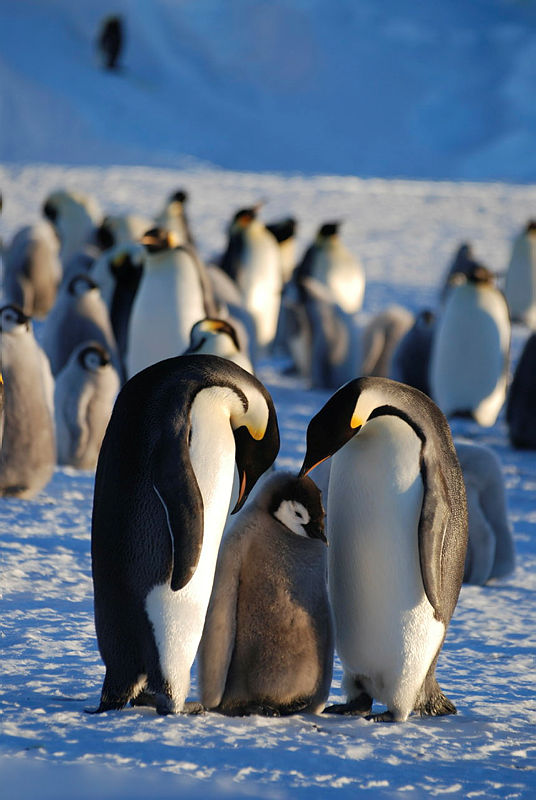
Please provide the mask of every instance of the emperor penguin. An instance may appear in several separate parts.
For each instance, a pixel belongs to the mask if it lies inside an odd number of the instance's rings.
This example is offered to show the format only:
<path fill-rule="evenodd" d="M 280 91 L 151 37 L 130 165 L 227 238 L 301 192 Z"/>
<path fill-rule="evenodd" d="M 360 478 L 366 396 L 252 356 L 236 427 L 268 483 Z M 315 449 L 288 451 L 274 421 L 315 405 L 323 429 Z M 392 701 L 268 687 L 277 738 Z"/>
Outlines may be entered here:
<path fill-rule="evenodd" d="M 314 241 L 306 251 L 301 262 L 296 269 L 296 277 L 300 279 L 307 276 L 315 278 L 329 287 L 335 300 L 346 313 L 355 313 L 361 309 L 363 302 L 365 287 L 365 273 L 360 262 L 347 248 L 342 241 L 339 234 L 340 222 L 327 222 L 320 227 Z"/>
<path fill-rule="evenodd" d="M 53 398 L 54 384 L 47 358 L 35 339 L 31 320 L 15 305 L 5 305 L 0 310 L 0 347 L 4 394 L 3 431 L 2 446 L 0 450 L 0 495 L 29 499 L 42 490 L 52 477 L 56 462 L 56 452 L 53 409 Z"/>
<path fill-rule="evenodd" d="M 59 465 L 68 465 L 78 469 L 91 470 L 95 469 L 100 448 L 121 383 L 120 378 L 105 348 L 99 342 L 85 342 L 76 347 L 63 368 L 56 377 L 54 395 L 57 459 Z"/>
<path fill-rule="evenodd" d="M 274 235 L 279 245 L 281 268 L 283 285 L 287 283 L 291 278 L 296 264 L 296 237 L 297 221 L 292 217 L 287 217 L 283 219 L 275 221 L 266 225 L 267 230 Z"/>
<path fill-rule="evenodd" d="M 189 222 L 186 206 L 189 198 L 187 192 L 183 189 L 179 189 L 170 195 L 163 207 L 155 219 L 155 223 L 159 227 L 172 232 L 177 238 L 177 244 L 188 244 L 194 246 L 194 241 Z"/>
<path fill-rule="evenodd" d="M 56 303 L 44 323 L 42 341 L 44 349 L 48 356 L 53 374 L 57 375 L 64 366 L 75 347 L 83 342 L 96 340 L 101 343 L 108 351 L 116 368 L 121 371 L 120 361 L 107 307 L 102 299 L 98 285 L 89 275 L 81 274 L 74 277 L 60 289 Z"/>
<path fill-rule="evenodd" d="M 60 251 L 61 260 L 64 265 L 93 238 L 95 231 L 102 219 L 102 213 L 100 207 L 94 198 L 79 192 L 62 189 L 52 192 L 46 199 L 43 205 L 43 214 L 55 228 L 61 244 Z"/>
<path fill-rule="evenodd" d="M 430 357 L 433 340 L 436 315 L 431 309 L 423 309 L 417 313 L 413 325 L 399 340 L 392 353 L 389 377 L 400 382 L 405 383 L 418 389 L 426 394 L 430 395 L 429 374 Z"/>
<path fill-rule="evenodd" d="M 473 584 L 484 585 L 491 579 L 504 577 L 515 569 L 515 548 L 511 527 L 508 520 L 504 484 L 500 462 L 491 448 L 472 442 L 455 440 L 456 451 L 462 470 L 467 497 L 468 515 L 468 544 L 465 562 L 464 582 Z"/>
<path fill-rule="evenodd" d="M 472 271 L 472 266 L 475 262 L 475 258 L 472 246 L 469 242 L 462 242 L 457 249 L 443 281 L 440 294 L 440 301 L 444 302 L 451 286 L 451 280 L 454 275 L 460 274 L 465 275 Z"/>
<path fill-rule="evenodd" d="M 507 386 L 510 342 L 511 332 L 507 305 L 503 295 L 495 286 L 493 274 L 486 268 L 475 262 L 467 273 L 453 276 L 450 289 L 436 325 L 430 364 L 430 382 L 431 396 L 447 416 L 460 415 L 473 417 L 478 424 L 488 428 L 494 424 L 505 400 Z"/>
<path fill-rule="evenodd" d="M 415 320 L 413 313 L 404 307 L 393 304 L 368 318 L 361 320 L 362 330 L 362 374 L 374 377 L 389 377 L 391 370 L 391 365 L 393 354 L 399 342 L 412 327 Z"/>
<path fill-rule="evenodd" d="M 102 22 L 98 34 L 96 43 L 98 54 L 102 63 L 102 66 L 109 70 L 114 70 L 119 69 L 119 60 L 124 44 L 124 26 L 122 17 L 119 15 L 112 15 L 107 17 Z"/>
<path fill-rule="evenodd" d="M 191 329 L 189 346 L 184 354 L 210 354 L 229 359 L 250 373 L 254 373 L 253 366 L 247 354 L 241 348 L 237 333 L 233 325 L 226 320 L 214 318 L 206 318 L 195 323 Z"/>
<path fill-rule="evenodd" d="M 130 377 L 152 363 L 184 352 L 189 343 L 190 331 L 194 323 L 207 316 L 213 316 L 214 307 L 210 284 L 205 267 L 191 246 L 178 244 L 178 239 L 173 233 L 159 228 L 153 228 L 140 239 L 146 250 L 143 262 L 143 274 L 133 304 L 129 322 L 126 358 L 127 375 Z"/>
<path fill-rule="evenodd" d="M 235 215 L 229 230 L 228 244 L 220 266 L 238 285 L 244 307 L 251 313 L 255 320 L 257 342 L 260 348 L 266 348 L 273 342 L 276 331 L 282 292 L 281 256 L 276 238 L 258 218 L 258 206 L 239 210 Z"/>
<path fill-rule="evenodd" d="M 259 477 L 274 461 L 279 448 L 279 434 L 273 401 L 261 382 L 228 360 L 206 355 L 177 357 L 158 362 L 132 377 L 119 392 L 100 452 L 96 473 L 92 521 L 92 564 L 97 639 L 106 670 L 98 712 L 123 708 L 128 702 L 154 704 L 159 714 L 200 709 L 186 704 L 191 667 L 199 645 L 212 587 L 218 550 L 230 503 L 236 462 L 240 487 L 234 511 L 239 510 Z"/>
<path fill-rule="evenodd" d="M 298 713 L 321 713 L 330 691 L 333 661 L 333 633 L 326 581 L 326 551 L 324 527 L 324 513 L 318 488 L 310 478 L 298 478 L 290 473 L 276 471 L 260 481 L 254 495 L 223 538 L 218 558 L 213 588 L 198 655 L 201 699 L 204 706 L 232 716 L 255 713 L 276 716 Z"/>
<path fill-rule="evenodd" d="M 62 267 L 59 255 L 59 241 L 53 227 L 44 219 L 35 224 L 23 227 L 14 236 L 4 255 L 4 281 L 3 292 L 5 301 L 18 305 L 28 317 L 41 319 L 46 316 L 54 304 L 57 292 L 62 276 Z"/>
<path fill-rule="evenodd" d="M 526 340 L 514 373 L 513 379 L 508 392 L 506 411 L 506 418 L 510 441 L 513 447 L 518 448 L 536 449 L 536 333 L 532 333 Z"/>
<path fill-rule="evenodd" d="M 405 721 L 413 710 L 422 716 L 456 713 L 455 706 L 442 692 L 435 677 L 435 667 L 462 584 L 467 538 L 467 513 L 464 481 L 446 418 L 430 398 L 412 387 L 384 378 L 361 377 L 346 384 L 335 393 L 308 424 L 306 454 L 300 474 L 304 475 L 332 455 L 327 504 L 328 584 L 335 625 L 336 648 L 343 665 L 347 703 L 326 709 L 334 712 L 370 715 L 373 698 L 387 706 L 387 711 L 373 716 L 374 720 Z"/>
<path fill-rule="evenodd" d="M 529 220 L 522 232 L 516 237 L 514 241 L 505 279 L 504 291 L 509 310 L 511 320 L 523 323 L 532 329 L 536 329 L 536 220 Z"/>

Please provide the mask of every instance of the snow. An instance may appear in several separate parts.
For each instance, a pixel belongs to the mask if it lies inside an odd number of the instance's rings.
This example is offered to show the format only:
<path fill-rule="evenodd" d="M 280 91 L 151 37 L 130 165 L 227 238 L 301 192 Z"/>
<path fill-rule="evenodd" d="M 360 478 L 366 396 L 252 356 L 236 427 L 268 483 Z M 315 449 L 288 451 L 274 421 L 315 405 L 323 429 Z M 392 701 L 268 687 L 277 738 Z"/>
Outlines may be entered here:
<path fill-rule="evenodd" d="M 2 234 L 6 242 L 23 225 L 38 219 L 45 195 L 62 186 L 93 194 L 106 213 L 156 214 L 168 194 L 181 186 L 189 190 L 192 227 L 204 258 L 222 249 L 228 220 L 236 209 L 262 200 L 265 221 L 293 214 L 299 220 L 298 251 L 302 251 L 322 221 L 341 218 L 344 243 L 362 260 L 366 274 L 365 311 L 374 312 L 395 301 L 412 310 L 436 306 L 442 278 L 460 241 L 472 241 L 477 258 L 499 273 L 505 271 L 513 238 L 536 209 L 534 128 L 535 4 L 500 0 L 419 4 L 307 0 L 213 2 L 120 0 L 114 4 L 0 0 L 0 183 L 3 195 Z M 458 716 L 409 720 L 402 724 L 374 724 L 361 719 L 301 715 L 283 719 L 227 718 L 214 714 L 160 717 L 148 709 L 131 708 L 94 717 L 82 712 L 97 705 L 104 671 L 94 634 L 89 535 L 94 473 L 58 467 L 51 482 L 34 500 L 0 499 L 2 677 L 0 681 L 0 785 L 7 800 L 170 797 L 347 798 L 362 790 L 371 798 L 533 798 L 536 794 L 536 622 L 536 455 L 510 448 L 503 412 L 491 429 L 463 420 L 453 423 L 454 432 L 491 447 L 501 460 L 518 559 L 514 574 L 484 587 L 464 586 L 438 664 L 438 681 L 458 708 Z M 306 423 L 329 396 L 284 373 L 280 359 L 262 361 L 259 373 L 274 397 L 282 433 L 278 468 L 298 469 L 304 452 Z M 129 42 L 123 73 L 100 73 L 90 46 L 99 20 L 112 9 L 127 13 Z M 529 331 L 514 327 L 512 370 Z M 341 700 L 341 666 L 337 659 L 330 701 Z M 190 697 L 198 697 L 194 671 Z"/>

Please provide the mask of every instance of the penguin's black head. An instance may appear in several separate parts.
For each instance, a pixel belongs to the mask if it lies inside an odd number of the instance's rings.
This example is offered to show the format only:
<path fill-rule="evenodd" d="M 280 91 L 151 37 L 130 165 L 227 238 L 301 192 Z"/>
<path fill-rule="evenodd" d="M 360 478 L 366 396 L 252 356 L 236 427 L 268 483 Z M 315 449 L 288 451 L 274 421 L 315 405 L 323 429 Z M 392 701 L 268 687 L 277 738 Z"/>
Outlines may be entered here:
<path fill-rule="evenodd" d="M 140 242 L 146 249 L 150 253 L 158 253 L 174 249 L 180 244 L 178 237 L 173 232 L 163 228 L 156 227 L 147 231 L 142 237 Z"/>
<path fill-rule="evenodd" d="M 531 219 L 527 222 L 525 230 L 526 233 L 530 233 L 536 231 L 536 219 Z"/>
<path fill-rule="evenodd" d="M 169 203 L 175 202 L 184 203 L 188 200 L 188 195 L 186 191 L 181 189 L 172 194 L 169 199 Z"/>
<path fill-rule="evenodd" d="M 466 271 L 467 281 L 476 284 L 494 284 L 495 278 L 494 274 L 485 266 L 477 262 L 473 261 L 468 266 Z"/>
<path fill-rule="evenodd" d="M 67 286 L 68 293 L 74 297 L 79 297 L 91 290 L 99 288 L 98 284 L 87 274 L 80 273 L 72 277 Z"/>
<path fill-rule="evenodd" d="M 51 200 L 47 200 L 44 204 L 42 210 L 45 217 L 53 224 L 57 221 L 58 214 L 58 210 L 55 204 Z"/>
<path fill-rule="evenodd" d="M 302 536 L 319 539 L 326 542 L 324 518 L 325 514 L 322 504 L 320 491 L 314 482 L 308 477 L 300 477 L 289 474 L 283 476 L 276 474 L 274 479 L 269 479 L 266 484 L 266 491 L 273 487 L 268 508 L 269 513 L 291 531 Z"/>
<path fill-rule="evenodd" d="M 235 328 L 227 321 L 220 319 L 207 317 L 195 323 L 192 327 L 190 334 L 190 342 L 188 352 L 193 353 L 197 352 L 207 340 L 207 335 L 219 333 L 227 335 L 232 341 L 236 349 L 240 352 L 240 346 Z"/>
<path fill-rule="evenodd" d="M 0 308 L 0 331 L 7 333 L 19 326 L 24 326 L 26 330 L 30 330 L 31 324 L 31 318 L 25 314 L 21 307 L 15 304 L 7 304 Z"/>
<path fill-rule="evenodd" d="M 341 223 L 337 221 L 338 222 L 331 222 L 325 223 L 320 227 L 318 232 L 318 236 L 323 239 L 328 238 L 337 234 Z"/>
<path fill-rule="evenodd" d="M 233 218 L 231 225 L 231 229 L 234 230 L 247 227 L 257 216 L 258 208 L 259 207 L 244 208 L 237 211 Z"/>
<path fill-rule="evenodd" d="M 95 243 L 100 250 L 108 250 L 116 244 L 115 235 L 110 224 L 109 218 L 105 217 L 100 226 L 95 230 L 94 237 Z"/>
<path fill-rule="evenodd" d="M 96 342 L 91 342 L 81 348 L 78 354 L 78 362 L 85 370 L 95 372 L 101 368 L 108 365 L 111 361 L 109 353 L 103 346 Z"/>

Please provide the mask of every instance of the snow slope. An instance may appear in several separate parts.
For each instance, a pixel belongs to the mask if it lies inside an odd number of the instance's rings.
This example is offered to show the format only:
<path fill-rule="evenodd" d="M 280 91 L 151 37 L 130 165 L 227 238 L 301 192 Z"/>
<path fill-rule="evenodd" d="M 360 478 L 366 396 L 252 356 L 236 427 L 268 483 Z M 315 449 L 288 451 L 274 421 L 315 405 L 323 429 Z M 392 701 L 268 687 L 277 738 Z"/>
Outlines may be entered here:
<path fill-rule="evenodd" d="M 421 4 L 406 0 L 263 0 L 129 0 L 78 2 L 67 0 L 0 0 L 0 160 L 11 163 L 31 161 L 79 164 L 143 164 L 181 167 L 191 159 L 232 169 L 374 176 L 529 182 L 536 180 L 536 106 L 532 98 L 536 75 L 536 3 L 532 0 L 431 0 Z M 124 14 L 127 34 L 123 71 L 112 75 L 99 69 L 93 43 L 101 19 L 112 11 Z"/>
<path fill-rule="evenodd" d="M 451 797 L 529 800 L 536 792 L 535 618 L 536 578 L 536 454 L 511 450 L 502 416 L 491 430 L 466 421 L 455 422 L 454 431 L 491 446 L 501 459 L 518 554 L 516 573 L 487 587 L 464 586 L 438 665 L 438 680 L 458 707 L 458 716 L 432 719 L 410 718 L 405 724 L 383 725 L 350 718 L 299 716 L 283 719 L 229 719 L 217 715 L 160 717 L 142 708 L 88 718 L 82 709 L 97 705 L 103 673 L 93 627 L 89 529 L 94 475 L 58 468 L 50 485 L 33 501 L 2 499 L 0 504 L 2 652 L 0 758 L 1 795 L 9 800 L 111 798 L 231 797 L 296 798 L 354 797 L 359 789 L 372 799 Z M 57 186 L 72 186 L 95 195 L 105 211 L 155 212 L 168 192 L 182 185 L 190 191 L 192 225 L 205 255 L 221 248 L 224 228 L 233 209 L 265 197 L 264 219 L 294 213 L 300 222 L 300 246 L 304 246 L 320 220 L 343 216 L 345 241 L 361 258 L 368 276 L 365 307 L 372 311 L 396 300 L 414 310 L 436 302 L 438 286 L 452 254 L 461 239 L 472 241 L 478 257 L 500 272 L 505 268 L 512 236 L 536 208 L 536 187 L 368 180 L 345 177 L 291 177 L 199 169 L 185 171 L 121 167 L 98 168 L 27 165 L 0 169 L 6 236 L 38 216 L 43 197 Z M 298 468 L 303 455 L 307 422 L 328 396 L 307 390 L 298 379 L 282 375 L 281 364 L 271 359 L 259 371 L 274 396 L 283 437 L 278 467 Z M 341 668 L 337 660 L 331 699 L 340 699 Z M 527 332 L 514 329 L 514 364 Z M 190 696 L 196 697 L 195 674 Z"/>

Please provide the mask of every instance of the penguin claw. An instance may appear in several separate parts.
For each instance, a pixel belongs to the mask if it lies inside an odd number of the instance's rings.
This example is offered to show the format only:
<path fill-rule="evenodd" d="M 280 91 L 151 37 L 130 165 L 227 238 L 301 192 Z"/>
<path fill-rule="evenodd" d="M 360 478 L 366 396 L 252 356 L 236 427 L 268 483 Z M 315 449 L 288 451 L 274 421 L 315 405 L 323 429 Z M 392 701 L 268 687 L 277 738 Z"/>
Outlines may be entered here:
<path fill-rule="evenodd" d="M 391 711 L 387 711 L 379 713 L 366 715 L 365 718 L 367 721 L 378 722 L 387 722 L 392 723 L 396 722 L 396 721 Z"/>

